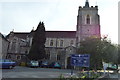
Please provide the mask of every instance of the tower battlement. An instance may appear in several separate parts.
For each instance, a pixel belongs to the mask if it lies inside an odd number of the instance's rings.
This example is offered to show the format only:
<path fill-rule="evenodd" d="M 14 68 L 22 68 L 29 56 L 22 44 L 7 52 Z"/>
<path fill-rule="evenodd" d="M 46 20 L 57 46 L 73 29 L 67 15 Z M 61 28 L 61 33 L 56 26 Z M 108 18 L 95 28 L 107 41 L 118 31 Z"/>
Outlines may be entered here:
<path fill-rule="evenodd" d="M 97 4 L 96 6 L 91 6 L 90 8 L 89 3 L 89 2 L 90 1 L 86 0 L 85 5 L 86 6 L 81 7 L 83 6 L 79 6 L 79 10 L 82 9 L 98 9 L 98 8 Z"/>
<path fill-rule="evenodd" d="M 88 7 L 82 6 L 84 7 L 80 6 L 79 5 L 79 10 L 84 9 L 98 9 L 98 6 L 94 6 Z"/>

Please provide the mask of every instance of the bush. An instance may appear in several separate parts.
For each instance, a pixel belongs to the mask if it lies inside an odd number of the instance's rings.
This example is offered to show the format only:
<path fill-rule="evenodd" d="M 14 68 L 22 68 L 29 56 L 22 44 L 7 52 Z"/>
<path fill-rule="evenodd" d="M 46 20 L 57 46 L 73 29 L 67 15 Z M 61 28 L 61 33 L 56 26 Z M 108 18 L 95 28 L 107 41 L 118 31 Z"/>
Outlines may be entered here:
<path fill-rule="evenodd" d="M 25 62 L 21 62 L 20 65 L 21 66 L 26 66 L 26 63 Z"/>

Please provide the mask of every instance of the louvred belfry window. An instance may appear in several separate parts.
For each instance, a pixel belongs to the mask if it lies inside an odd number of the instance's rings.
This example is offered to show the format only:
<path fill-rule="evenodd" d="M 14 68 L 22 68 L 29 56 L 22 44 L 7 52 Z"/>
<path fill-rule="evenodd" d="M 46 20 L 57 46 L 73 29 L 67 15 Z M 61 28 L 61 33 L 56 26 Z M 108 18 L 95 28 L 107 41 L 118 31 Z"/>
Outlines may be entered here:
<path fill-rule="evenodd" d="M 86 24 L 90 24 L 90 17 L 91 16 L 87 15 L 86 20 Z"/>

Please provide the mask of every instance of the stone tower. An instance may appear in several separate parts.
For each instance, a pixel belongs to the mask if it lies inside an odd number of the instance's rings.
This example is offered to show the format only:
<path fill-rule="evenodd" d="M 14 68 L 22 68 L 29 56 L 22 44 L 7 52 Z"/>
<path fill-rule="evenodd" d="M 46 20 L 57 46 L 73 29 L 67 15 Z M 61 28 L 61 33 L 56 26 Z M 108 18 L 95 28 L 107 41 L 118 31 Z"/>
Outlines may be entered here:
<path fill-rule="evenodd" d="M 80 6 L 78 11 L 77 22 L 77 33 L 76 31 L 77 44 L 82 41 L 89 37 L 96 38 L 100 38 L 101 34 L 100 33 L 100 19 L 98 13 L 98 6 L 93 7 L 92 5 L 90 8 L 89 3 L 89 2 L 90 1 L 86 0 L 85 4 L 86 5 L 82 7 Z"/>

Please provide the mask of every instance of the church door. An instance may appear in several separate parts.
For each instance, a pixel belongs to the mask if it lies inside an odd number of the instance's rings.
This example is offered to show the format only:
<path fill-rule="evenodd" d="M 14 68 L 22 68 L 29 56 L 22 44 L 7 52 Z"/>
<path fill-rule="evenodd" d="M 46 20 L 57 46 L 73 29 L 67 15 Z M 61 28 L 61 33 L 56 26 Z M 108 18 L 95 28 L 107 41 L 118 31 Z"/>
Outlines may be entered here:
<path fill-rule="evenodd" d="M 73 66 L 71 66 L 71 57 L 68 57 L 67 60 L 67 69 L 73 69 Z"/>

